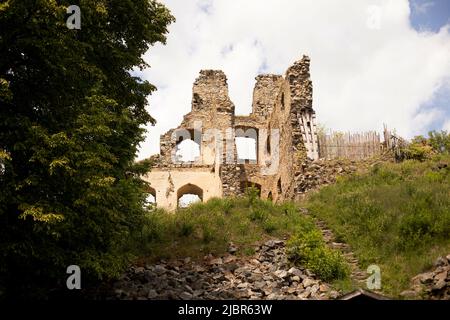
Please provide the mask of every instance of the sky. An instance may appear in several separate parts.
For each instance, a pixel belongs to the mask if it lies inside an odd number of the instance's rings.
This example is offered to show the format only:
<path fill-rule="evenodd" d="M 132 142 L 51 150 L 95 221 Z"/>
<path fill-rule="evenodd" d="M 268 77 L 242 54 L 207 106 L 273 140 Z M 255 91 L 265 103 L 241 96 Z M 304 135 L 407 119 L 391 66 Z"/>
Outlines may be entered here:
<path fill-rule="evenodd" d="M 141 145 L 138 160 L 159 152 L 159 136 L 171 128 L 177 127 L 191 107 L 192 85 L 202 69 L 221 69 L 227 74 L 230 99 L 235 103 L 236 114 L 247 114 L 251 112 L 252 94 L 256 75 L 263 73 L 284 74 L 287 68 L 304 54 L 311 58 L 311 77 L 313 84 L 313 107 L 316 112 L 317 122 L 331 130 L 355 132 L 369 130 L 382 131 L 384 123 L 406 139 L 433 130 L 450 130 L 450 0 L 349 0 L 343 1 L 321 0 L 190 0 L 162 0 L 177 20 L 170 26 L 166 45 L 157 44 L 149 49 L 144 58 L 152 66 L 141 72 L 132 72 L 149 81 L 159 89 L 149 97 L 148 111 L 157 121 L 156 126 L 148 126 L 146 140 Z"/>

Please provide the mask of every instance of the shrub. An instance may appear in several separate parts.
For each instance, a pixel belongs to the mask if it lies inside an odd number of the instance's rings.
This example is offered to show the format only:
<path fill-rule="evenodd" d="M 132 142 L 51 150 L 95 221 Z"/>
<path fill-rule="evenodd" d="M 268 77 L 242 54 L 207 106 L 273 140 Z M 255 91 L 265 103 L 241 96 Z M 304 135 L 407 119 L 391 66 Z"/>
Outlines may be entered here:
<path fill-rule="evenodd" d="M 179 224 L 179 235 L 184 237 L 188 237 L 189 236 L 193 233 L 194 229 L 194 223 L 188 219 L 185 218 L 181 220 Z"/>
<path fill-rule="evenodd" d="M 250 219 L 253 221 L 264 221 L 266 220 L 268 215 L 267 211 L 265 211 L 259 208 L 256 208 L 250 211 Z"/>
<path fill-rule="evenodd" d="M 296 263 L 302 264 L 317 275 L 323 280 L 328 281 L 347 278 L 349 274 L 349 269 L 341 254 L 327 247 L 322 237 L 322 234 L 316 228 L 305 232 L 299 232 L 290 239 L 287 244 L 287 251 L 290 258 L 292 260 Z"/>
<path fill-rule="evenodd" d="M 246 188 L 245 192 L 246 198 L 247 198 L 249 203 L 251 206 L 256 204 L 260 199 L 259 195 L 260 193 L 260 192 L 255 186 L 251 186 L 251 187 Z"/>
<path fill-rule="evenodd" d="M 404 160 L 405 159 L 409 159 L 422 161 L 432 158 L 430 157 L 434 154 L 433 149 L 430 145 L 419 143 L 412 143 L 405 147 L 402 152 Z"/>

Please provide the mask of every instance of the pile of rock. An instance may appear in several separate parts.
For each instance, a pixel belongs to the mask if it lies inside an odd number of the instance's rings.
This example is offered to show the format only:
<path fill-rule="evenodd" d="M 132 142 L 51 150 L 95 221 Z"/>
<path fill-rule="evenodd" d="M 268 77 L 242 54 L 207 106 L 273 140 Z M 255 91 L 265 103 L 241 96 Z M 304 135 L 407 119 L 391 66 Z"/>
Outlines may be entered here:
<path fill-rule="evenodd" d="M 338 292 L 333 290 L 326 284 L 317 279 L 313 273 L 300 267 L 294 267 L 289 264 L 285 250 L 285 242 L 281 240 L 270 240 L 255 249 L 256 253 L 250 257 L 239 257 L 234 254 L 237 250 L 236 246 L 231 245 L 228 254 L 221 257 L 206 256 L 202 262 L 194 262 L 189 258 L 176 260 L 171 262 L 161 261 L 156 265 L 132 266 L 113 286 L 114 292 L 110 298 L 117 299 L 187 299 L 326 299 L 338 297 Z"/>
<path fill-rule="evenodd" d="M 323 159 L 315 160 L 315 161 L 308 159 L 303 160 L 297 171 L 295 172 L 296 190 L 297 196 L 300 196 L 311 190 L 315 190 L 321 186 L 331 184 L 335 182 L 337 177 L 340 176 L 351 174 L 359 170 L 363 170 L 371 167 L 378 163 L 386 161 L 392 161 L 392 157 L 387 154 L 383 154 L 376 158 L 370 158 L 358 160 L 342 159 L 327 160 Z"/>
<path fill-rule="evenodd" d="M 303 194 L 310 190 L 316 189 L 320 186 L 330 184 L 335 182 L 337 176 L 352 173 L 356 171 L 358 167 L 355 161 L 332 161 L 322 160 L 314 161 L 307 159 L 301 164 L 301 171 L 297 172 L 295 176 L 297 194 Z"/>
<path fill-rule="evenodd" d="M 407 299 L 420 299 L 418 298 L 437 300 L 450 300 L 450 254 L 445 257 L 439 257 L 434 264 L 434 270 L 417 275 L 412 280 L 412 285 L 410 290 L 403 291 L 400 295 Z"/>

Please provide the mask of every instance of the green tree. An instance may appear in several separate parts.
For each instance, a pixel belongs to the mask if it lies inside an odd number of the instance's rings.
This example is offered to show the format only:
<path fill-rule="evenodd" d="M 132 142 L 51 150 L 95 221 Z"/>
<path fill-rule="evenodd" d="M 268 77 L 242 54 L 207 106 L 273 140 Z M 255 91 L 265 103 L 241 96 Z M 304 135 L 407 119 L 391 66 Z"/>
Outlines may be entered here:
<path fill-rule="evenodd" d="M 436 152 L 447 154 L 450 152 L 450 133 L 445 130 L 440 131 L 442 132 L 435 131 L 431 131 L 427 134 L 429 135 L 428 141 L 429 143 Z"/>
<path fill-rule="evenodd" d="M 81 266 L 84 288 L 93 281 L 115 275 L 119 272 L 126 259 L 120 252 L 120 248 L 142 219 L 145 183 L 139 177 L 150 165 L 146 162 L 135 164 L 134 158 L 145 131 L 142 125 L 155 120 L 146 112 L 147 96 L 156 88 L 129 72 L 134 68 L 142 69 L 148 66 L 142 57 L 152 44 L 158 42 L 165 43 L 168 25 L 174 20 L 167 8 L 153 0 L 91 0 L 69 1 L 41 0 L 9 0 L 0 2 L 0 266 L 0 296 L 22 296 L 26 293 L 35 296 L 46 296 L 49 288 L 65 286 L 67 266 L 73 264 Z M 70 30 L 66 25 L 67 7 L 74 4 L 81 8 L 81 30 Z"/>

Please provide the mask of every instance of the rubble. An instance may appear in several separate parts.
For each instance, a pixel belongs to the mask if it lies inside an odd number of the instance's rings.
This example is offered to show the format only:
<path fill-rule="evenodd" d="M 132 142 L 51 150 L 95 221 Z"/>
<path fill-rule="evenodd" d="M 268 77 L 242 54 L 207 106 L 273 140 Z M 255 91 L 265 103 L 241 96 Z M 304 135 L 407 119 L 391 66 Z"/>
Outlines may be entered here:
<path fill-rule="evenodd" d="M 197 262 L 187 259 L 179 259 L 169 262 L 161 261 L 157 264 L 144 266 L 131 266 L 119 280 L 113 284 L 113 291 L 108 298 L 113 299 L 138 300 L 165 299 L 197 300 L 210 299 L 268 299 L 285 300 L 326 299 L 335 298 L 340 294 L 301 267 L 290 265 L 285 252 L 285 242 L 281 240 L 270 240 L 257 247 L 256 254 L 250 257 L 236 256 L 228 253 L 221 257 L 205 256 L 203 261 Z"/>
<path fill-rule="evenodd" d="M 440 257 L 435 261 L 433 270 L 418 275 L 413 278 L 411 282 L 411 288 L 402 292 L 400 295 L 406 299 L 419 299 L 442 300 L 450 300 L 450 254 L 445 257 Z"/>

